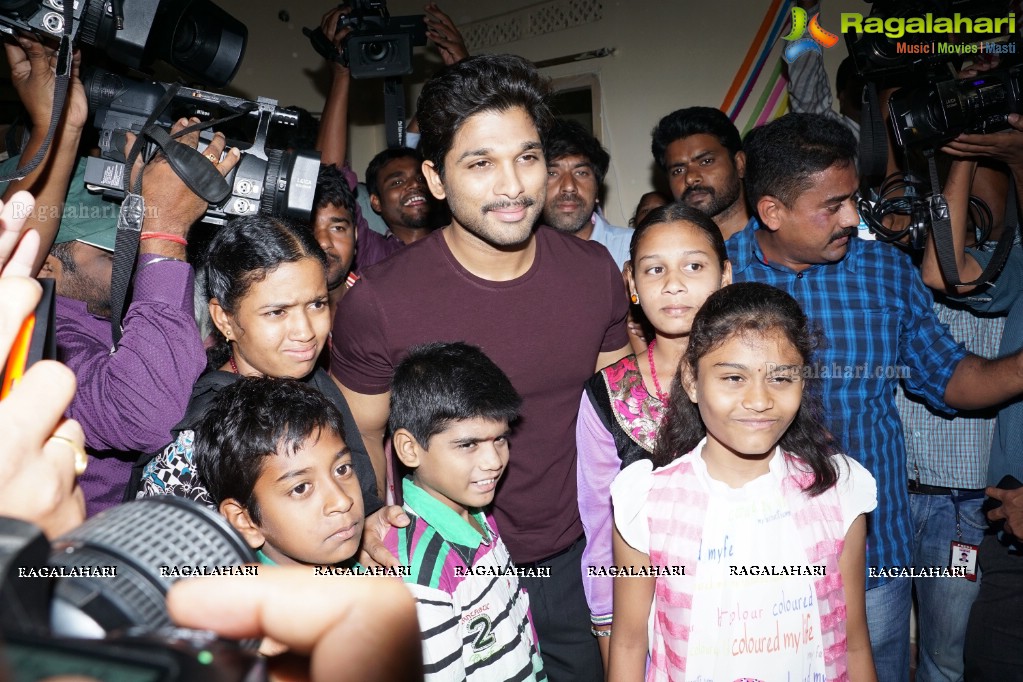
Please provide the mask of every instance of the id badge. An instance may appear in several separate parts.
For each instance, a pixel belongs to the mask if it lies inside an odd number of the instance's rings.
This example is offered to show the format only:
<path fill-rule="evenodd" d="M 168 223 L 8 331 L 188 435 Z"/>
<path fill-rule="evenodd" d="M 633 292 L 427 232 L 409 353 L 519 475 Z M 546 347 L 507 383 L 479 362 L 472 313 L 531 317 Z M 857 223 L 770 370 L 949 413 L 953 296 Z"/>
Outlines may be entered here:
<path fill-rule="evenodd" d="M 950 546 L 950 561 L 949 565 L 950 569 L 957 570 L 967 579 L 973 582 L 977 581 L 977 575 L 976 571 L 978 552 L 978 546 L 958 541 L 951 541 Z"/>

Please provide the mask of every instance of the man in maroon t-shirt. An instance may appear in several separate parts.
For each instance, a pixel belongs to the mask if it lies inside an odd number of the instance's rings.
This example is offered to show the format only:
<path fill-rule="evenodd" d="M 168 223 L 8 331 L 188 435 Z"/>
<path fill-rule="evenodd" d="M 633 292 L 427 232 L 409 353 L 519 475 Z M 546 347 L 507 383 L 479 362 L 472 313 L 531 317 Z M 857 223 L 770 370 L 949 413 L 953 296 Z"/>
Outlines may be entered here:
<path fill-rule="evenodd" d="M 453 222 L 368 270 L 339 305 L 333 332 L 331 370 L 352 410 L 383 485 L 383 439 L 388 416 L 389 384 L 393 370 L 411 345 L 437 341 L 465 341 L 479 346 L 505 371 L 524 400 L 521 419 L 511 438 L 511 460 L 497 490 L 493 511 L 513 559 L 520 566 L 550 568 L 550 578 L 522 580 L 528 590 L 545 666 L 551 680 L 602 679 L 601 665 L 582 589 L 580 564 L 584 538 L 577 507 L 575 425 L 583 383 L 596 371 L 628 353 L 625 325 L 627 302 L 619 270 L 603 246 L 535 225 L 545 202 L 547 171 L 540 137 L 549 120 L 546 83 L 526 60 L 510 56 L 478 56 L 448 68 L 425 84 L 418 105 L 424 173 L 433 195 L 449 203 Z"/>

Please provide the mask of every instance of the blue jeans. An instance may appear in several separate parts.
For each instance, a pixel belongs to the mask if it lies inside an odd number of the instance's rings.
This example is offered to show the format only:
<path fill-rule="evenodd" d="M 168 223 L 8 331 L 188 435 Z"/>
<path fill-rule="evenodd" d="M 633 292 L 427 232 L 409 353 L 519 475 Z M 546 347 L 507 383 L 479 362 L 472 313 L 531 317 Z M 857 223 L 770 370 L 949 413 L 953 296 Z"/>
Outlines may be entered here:
<path fill-rule="evenodd" d="M 878 682 L 906 682 L 909 678 L 910 661 L 909 642 L 909 625 L 912 595 L 912 580 L 907 578 L 894 578 L 883 585 L 866 591 L 866 612 L 872 653 Z"/>
<path fill-rule="evenodd" d="M 963 578 L 921 578 L 914 580 L 917 604 L 918 634 L 918 665 L 916 673 L 916 682 L 962 682 L 964 670 L 963 649 L 969 612 L 980 588 L 979 577 L 976 583 Z M 982 492 L 964 494 L 975 499 L 963 499 L 963 496 L 910 494 L 910 504 L 914 535 L 914 564 L 918 567 L 948 567 L 950 557 L 950 542 L 957 541 L 979 546 L 987 525 L 981 509 L 984 497 Z"/>

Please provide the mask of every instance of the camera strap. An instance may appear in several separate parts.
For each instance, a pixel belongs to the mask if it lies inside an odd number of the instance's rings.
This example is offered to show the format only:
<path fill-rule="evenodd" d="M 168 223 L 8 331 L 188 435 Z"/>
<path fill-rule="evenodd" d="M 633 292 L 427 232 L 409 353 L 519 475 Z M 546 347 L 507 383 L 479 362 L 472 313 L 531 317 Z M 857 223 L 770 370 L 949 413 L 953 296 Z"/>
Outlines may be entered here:
<path fill-rule="evenodd" d="M 875 179 L 884 178 L 887 165 L 888 143 L 887 131 L 880 109 L 879 98 L 876 84 L 870 81 L 865 87 L 862 100 L 859 155 L 859 170 L 862 186 L 866 187 Z"/>
<path fill-rule="evenodd" d="M 63 6 L 63 30 L 58 49 L 51 117 L 46 136 L 41 146 L 29 161 L 23 166 L 15 170 L 8 176 L 0 177 L 0 182 L 8 182 L 14 180 L 20 180 L 36 169 L 46 155 L 50 146 L 60 120 L 67 97 L 72 72 L 73 60 L 72 29 L 73 19 L 73 2 L 65 2 Z"/>
<path fill-rule="evenodd" d="M 930 152 L 927 156 L 930 180 L 933 193 L 930 198 L 931 228 L 935 244 L 937 259 L 946 282 L 951 286 L 976 286 L 988 283 L 994 279 L 1004 266 L 1008 257 L 1019 225 L 1015 224 L 1011 228 L 1005 227 L 1000 237 L 991 260 L 978 278 L 971 282 L 961 282 L 957 266 L 949 208 L 947 201 L 941 191 L 934 154 Z"/>

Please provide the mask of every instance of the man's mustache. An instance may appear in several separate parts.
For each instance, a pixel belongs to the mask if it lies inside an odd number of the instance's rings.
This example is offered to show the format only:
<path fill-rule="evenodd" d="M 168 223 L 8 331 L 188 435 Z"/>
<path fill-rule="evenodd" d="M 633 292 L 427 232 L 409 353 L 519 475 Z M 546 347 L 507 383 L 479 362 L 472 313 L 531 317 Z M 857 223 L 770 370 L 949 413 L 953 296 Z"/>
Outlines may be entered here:
<path fill-rule="evenodd" d="M 530 197 L 526 197 L 526 198 L 512 202 L 513 201 L 497 202 L 485 205 L 482 208 L 482 213 L 486 213 L 491 211 L 515 208 L 527 208 L 532 206 L 535 204 L 535 200 Z"/>

